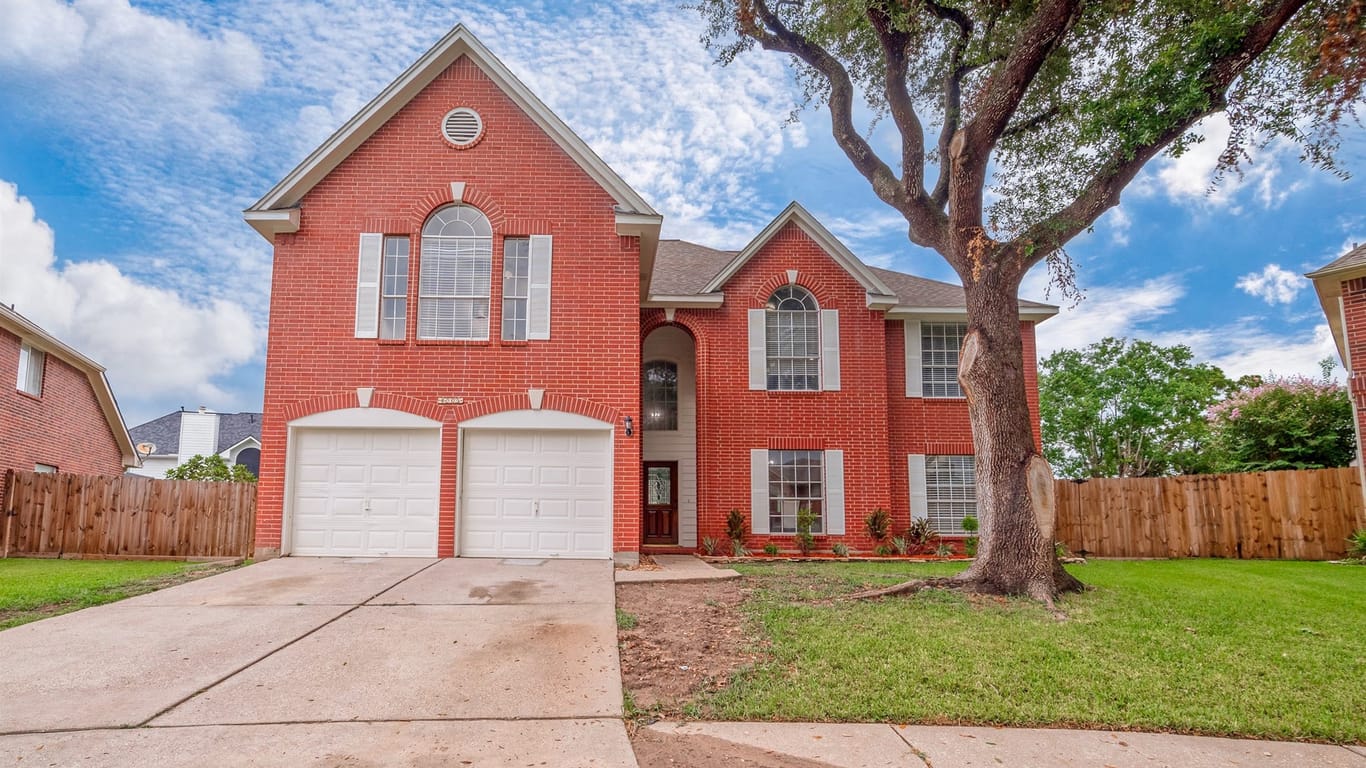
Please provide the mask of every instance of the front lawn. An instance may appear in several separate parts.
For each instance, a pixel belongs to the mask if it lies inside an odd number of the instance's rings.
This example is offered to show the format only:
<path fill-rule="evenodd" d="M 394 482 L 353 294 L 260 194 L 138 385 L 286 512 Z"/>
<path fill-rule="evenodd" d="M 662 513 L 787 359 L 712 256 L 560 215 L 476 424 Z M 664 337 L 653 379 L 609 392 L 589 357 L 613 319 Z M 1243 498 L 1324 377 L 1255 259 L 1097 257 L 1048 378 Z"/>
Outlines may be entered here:
<path fill-rule="evenodd" d="M 1071 618 L 1061 623 L 1037 605 L 1026 601 L 975 599 L 940 591 L 873 602 L 825 601 L 865 586 L 895 583 L 908 577 L 945 574 L 962 565 L 886 563 L 753 564 L 739 567 L 754 591 L 744 608 L 771 643 L 768 658 L 720 692 L 703 696 L 687 709 L 709 718 L 1003 724 L 1158 730 L 1361 743 L 1366 740 L 1366 568 L 1309 562 L 1184 560 L 1176 561 L 1101 561 L 1071 568 L 1094 591 L 1065 598 L 1060 605 Z"/>
<path fill-rule="evenodd" d="M 165 561 L 72 560 L 9 558 L 0 560 L 0 630 L 87 607 L 115 601 L 221 571 L 224 566 Z"/>

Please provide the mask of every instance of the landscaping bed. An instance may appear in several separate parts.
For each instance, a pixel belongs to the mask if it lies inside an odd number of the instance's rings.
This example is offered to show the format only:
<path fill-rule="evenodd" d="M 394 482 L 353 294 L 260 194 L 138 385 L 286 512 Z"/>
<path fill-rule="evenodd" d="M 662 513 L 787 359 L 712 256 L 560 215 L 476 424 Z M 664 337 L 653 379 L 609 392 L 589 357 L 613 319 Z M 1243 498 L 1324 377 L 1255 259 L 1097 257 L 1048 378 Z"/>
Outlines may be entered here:
<path fill-rule="evenodd" d="M 1035 603 L 933 591 L 870 603 L 838 599 L 862 588 L 957 572 L 962 563 L 851 562 L 736 564 L 745 577 L 728 583 L 620 585 L 618 605 L 635 619 L 633 628 L 622 631 L 622 663 L 628 700 L 644 716 L 742 720 L 793 720 L 1073 727 L 1144 730 L 1354 743 L 1366 742 L 1366 636 L 1366 568 L 1307 562 L 1181 560 L 1177 561 L 1103 561 L 1069 568 L 1095 590 L 1059 601 L 1069 618 L 1061 622 Z"/>
<path fill-rule="evenodd" d="M 239 561 L 196 563 L 176 561 L 120 560 L 82 560 L 19 558 L 0 559 L 0 630 L 49 617 L 142 594 L 222 572 L 236 566 Z"/>

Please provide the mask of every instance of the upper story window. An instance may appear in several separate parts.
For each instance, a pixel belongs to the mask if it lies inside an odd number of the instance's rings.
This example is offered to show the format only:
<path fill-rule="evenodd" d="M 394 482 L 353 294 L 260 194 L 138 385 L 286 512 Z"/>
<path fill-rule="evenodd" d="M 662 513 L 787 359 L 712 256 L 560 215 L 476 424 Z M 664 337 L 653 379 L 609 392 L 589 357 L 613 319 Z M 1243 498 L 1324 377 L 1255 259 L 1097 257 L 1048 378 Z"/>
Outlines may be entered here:
<path fill-rule="evenodd" d="M 380 323 L 380 339 L 404 339 L 406 335 L 407 300 L 410 244 L 408 237 L 384 237 L 381 282 Z"/>
<path fill-rule="evenodd" d="M 678 369 L 676 364 L 668 361 L 652 361 L 645 364 L 644 368 L 642 392 L 643 412 L 643 421 L 642 428 L 647 431 L 670 430 L 678 430 Z"/>
<path fill-rule="evenodd" d="M 46 354 L 42 351 L 34 348 L 27 344 L 21 344 L 19 356 L 16 387 L 20 391 L 36 397 L 41 397 Z"/>
<path fill-rule="evenodd" d="M 814 297 L 804 287 L 789 285 L 776 290 L 767 302 L 765 320 L 767 367 L 767 390 L 820 390 L 821 363 L 820 312 Z"/>
<path fill-rule="evenodd" d="M 921 370 L 924 397 L 954 398 L 963 396 L 958 379 L 959 354 L 967 332 L 967 324 L 959 322 L 937 323 L 921 322 L 921 349 L 922 361 Z"/>
<path fill-rule="evenodd" d="M 435 339 L 487 340 L 489 336 L 489 308 L 492 258 L 492 228 L 486 216 L 471 206 L 451 205 L 436 211 L 423 228 L 421 244 L 418 319 L 418 339 Z"/>
<path fill-rule="evenodd" d="M 528 305 L 530 286 L 530 238 L 504 238 L 503 277 L 502 333 L 503 340 L 521 341 L 527 339 Z"/>

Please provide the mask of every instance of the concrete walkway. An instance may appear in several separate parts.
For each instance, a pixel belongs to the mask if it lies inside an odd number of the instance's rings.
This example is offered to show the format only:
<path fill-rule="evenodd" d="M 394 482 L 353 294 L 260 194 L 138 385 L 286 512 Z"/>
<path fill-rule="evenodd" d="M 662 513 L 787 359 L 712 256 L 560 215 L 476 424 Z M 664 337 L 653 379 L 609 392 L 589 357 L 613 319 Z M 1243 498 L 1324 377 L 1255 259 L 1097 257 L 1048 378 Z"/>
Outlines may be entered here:
<path fill-rule="evenodd" d="M 649 728 L 666 736 L 708 738 L 762 750 L 775 758 L 792 757 L 838 768 L 879 768 L 885 766 L 920 768 L 1128 768 L 1230 768 L 1234 766 L 1255 766 L 1259 768 L 1366 768 L 1366 749 L 1359 747 L 1228 739 L 1145 733 L 966 727 L 777 723 L 656 723 Z"/>
<path fill-rule="evenodd" d="M 736 570 L 725 568 L 718 568 L 692 555 L 661 555 L 651 555 L 657 567 L 652 568 L 617 569 L 615 578 L 617 583 L 670 582 L 692 582 L 722 580 L 739 578 L 740 574 Z"/>
<path fill-rule="evenodd" d="M 287 558 L 270 561 L 169 589 L 0 632 L 0 764 L 141 766 L 264 765 L 425 765 L 446 764 L 635 766 L 622 721 L 611 564 L 604 561 L 539 561 Z"/>

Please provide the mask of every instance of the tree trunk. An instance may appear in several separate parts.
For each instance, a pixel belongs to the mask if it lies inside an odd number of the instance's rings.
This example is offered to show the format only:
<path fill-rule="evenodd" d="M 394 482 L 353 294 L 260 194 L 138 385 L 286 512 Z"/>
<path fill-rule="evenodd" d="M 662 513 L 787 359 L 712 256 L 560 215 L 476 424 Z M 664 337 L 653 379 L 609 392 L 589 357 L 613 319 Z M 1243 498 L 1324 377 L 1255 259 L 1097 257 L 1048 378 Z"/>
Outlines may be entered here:
<path fill-rule="evenodd" d="M 1002 265 L 983 270 L 978 280 L 965 280 L 969 325 L 960 360 L 959 381 L 967 399 L 976 455 L 976 482 L 980 539 L 975 563 L 957 578 L 972 590 L 994 594 L 1027 595 L 1050 604 L 1058 593 L 1081 590 L 1084 586 L 1064 570 L 1055 553 L 1053 534 L 1055 511 L 1052 470 L 1035 445 L 1027 400 L 1017 295 L 1020 276 L 1002 275 Z"/>

